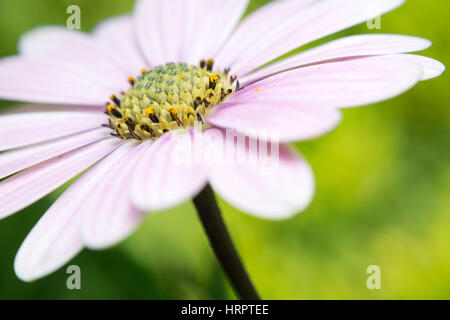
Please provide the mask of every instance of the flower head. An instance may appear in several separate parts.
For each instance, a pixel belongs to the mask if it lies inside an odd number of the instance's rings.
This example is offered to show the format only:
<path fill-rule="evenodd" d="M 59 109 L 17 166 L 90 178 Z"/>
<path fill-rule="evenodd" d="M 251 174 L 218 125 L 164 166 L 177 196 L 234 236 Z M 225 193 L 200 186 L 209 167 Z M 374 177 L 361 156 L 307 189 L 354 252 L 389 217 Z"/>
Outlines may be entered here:
<path fill-rule="evenodd" d="M 122 93 L 119 99 L 114 94 L 110 98 L 112 102 L 108 102 L 106 111 L 110 116 L 110 128 L 114 130 L 116 136 L 122 139 L 136 139 L 141 140 L 148 139 L 155 140 L 171 130 L 194 127 L 194 123 L 199 123 L 202 129 L 205 125 L 204 117 L 209 116 L 214 107 L 224 102 L 225 99 L 233 93 L 232 85 L 235 80 L 233 76 L 229 76 L 227 71 L 219 71 L 213 72 L 213 59 L 207 64 L 202 60 L 199 66 L 191 66 L 184 63 L 170 63 L 154 68 L 149 71 L 145 70 L 138 78 L 130 80 L 132 87 L 127 91 Z"/>
<path fill-rule="evenodd" d="M 315 188 L 311 169 L 302 157 L 288 147 L 285 143 L 313 138 L 334 129 L 341 119 L 339 108 L 361 106 L 391 98 L 411 88 L 420 81 L 438 76 L 445 68 L 433 59 L 404 53 L 423 50 L 431 45 L 429 41 L 411 36 L 376 34 L 352 36 L 333 41 L 274 63 L 270 62 L 295 48 L 385 13 L 402 4 L 403 0 L 289 0 L 275 1 L 250 14 L 238 24 L 247 6 L 247 0 L 139 0 L 133 14 L 112 18 L 102 23 L 90 35 L 57 27 L 43 27 L 27 33 L 20 41 L 19 55 L 0 60 L 0 98 L 45 104 L 48 110 L 9 114 L 0 117 L 0 151 L 8 151 L 0 155 L 0 188 L 0 219 L 26 207 L 81 173 L 81 177 L 72 184 L 44 215 L 21 246 L 15 261 L 16 274 L 23 280 L 31 280 L 47 275 L 67 262 L 84 247 L 99 249 L 114 245 L 132 232 L 149 211 L 169 208 L 193 197 L 209 182 L 224 199 L 242 210 L 260 217 L 276 219 L 289 217 L 302 210 L 310 203 Z M 182 161 L 174 164 L 174 154 L 200 140 L 205 141 L 196 149 L 202 161 Z M 226 164 L 204 160 L 212 155 L 231 160 Z M 276 170 L 262 171 L 271 160 L 276 160 Z M 276 132 L 276 141 L 263 135 L 263 131 Z M 233 129 L 230 140 L 227 129 Z M 248 161 L 253 155 L 258 161 Z"/>

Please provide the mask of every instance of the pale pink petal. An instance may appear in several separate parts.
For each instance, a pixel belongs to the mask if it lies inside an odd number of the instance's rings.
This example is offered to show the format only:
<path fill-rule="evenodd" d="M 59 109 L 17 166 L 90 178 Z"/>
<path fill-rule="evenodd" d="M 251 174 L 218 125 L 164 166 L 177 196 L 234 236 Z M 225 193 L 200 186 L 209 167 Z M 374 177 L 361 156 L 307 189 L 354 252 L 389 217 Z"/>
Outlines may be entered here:
<path fill-rule="evenodd" d="M 411 36 L 388 34 L 365 34 L 346 37 L 325 44 L 295 55 L 279 62 L 274 63 L 266 67 L 240 79 L 241 84 L 245 85 L 247 82 L 251 82 L 274 74 L 282 71 L 307 65 L 314 64 L 330 60 L 334 60 L 342 58 L 364 56 L 392 54 L 418 51 L 426 49 L 431 45 L 430 41 L 425 39 Z"/>
<path fill-rule="evenodd" d="M 58 157 L 46 161 L 33 167 L 27 169 L 1 182 L 0 183 L 0 219 L 8 216 L 24 208 L 43 197 L 83 171 L 112 151 L 120 140 L 115 138 L 108 138 L 108 139 L 92 144 L 70 152 Z"/>
<path fill-rule="evenodd" d="M 84 205 L 86 201 L 99 182 L 109 175 L 114 165 L 126 150 L 125 144 L 116 149 L 104 159 L 95 165 L 84 174 L 65 191 L 48 210 L 31 231 L 21 246 L 17 254 L 14 265 L 17 276 L 24 281 L 32 281 L 51 273 L 58 269 L 80 252 L 83 247 L 81 233 L 82 221 L 84 214 Z"/>
<path fill-rule="evenodd" d="M 58 111 L 56 112 L 46 112 L 22 113 L 5 115 L 0 117 L 0 151 L 24 146 L 46 141 L 57 138 L 101 127 L 103 124 L 107 124 L 107 116 L 101 112 L 84 112 Z"/>
<path fill-rule="evenodd" d="M 445 70 L 445 65 L 438 61 L 434 59 L 427 57 L 418 55 L 408 54 L 400 54 L 395 56 L 414 63 L 419 64 L 423 70 L 423 74 L 421 78 L 422 81 L 432 79 L 437 77 L 441 75 Z"/>
<path fill-rule="evenodd" d="M 97 129 L 74 135 L 27 147 L 25 147 L 4 153 L 0 154 L 0 179 L 27 168 L 44 161 L 81 147 L 104 139 L 110 137 L 111 129 L 103 128 L 101 129 Z"/>
<path fill-rule="evenodd" d="M 153 145 L 149 146 L 139 161 L 135 166 L 135 172 L 132 178 L 131 185 L 131 195 L 134 205 L 139 209 L 145 211 L 154 211 L 166 209 L 179 204 L 189 199 L 200 191 L 206 182 L 206 167 L 199 163 L 197 163 L 188 157 L 183 156 L 183 152 L 192 145 L 193 139 L 193 134 L 178 134 L 171 132 L 158 139 Z"/>
<path fill-rule="evenodd" d="M 268 103 L 273 102 L 279 103 L 288 102 L 296 102 L 299 106 L 316 107 L 329 107 L 334 108 L 359 106 L 377 102 L 391 98 L 405 92 L 416 84 L 423 75 L 423 68 L 416 63 L 395 55 L 387 55 L 364 58 L 354 59 L 346 61 L 320 64 L 285 72 L 255 83 L 232 95 L 227 102 L 239 103 L 260 102 Z"/>
<path fill-rule="evenodd" d="M 233 71 L 239 76 L 245 75 L 252 70 L 294 49 L 313 41 L 363 22 L 392 10 L 402 4 L 405 0 L 330 0 L 326 1 L 319 1 L 294 14 L 258 39 L 247 42 L 249 43 L 248 49 L 240 55 L 236 62 L 231 65 Z M 261 23 L 265 23 L 262 19 Z"/>
<path fill-rule="evenodd" d="M 149 0 L 137 0 L 134 11 L 134 28 L 140 46 L 144 55 L 149 63 L 153 66 L 161 65 L 170 62 L 182 62 L 182 40 L 181 36 L 182 28 L 181 26 L 186 20 L 182 15 L 186 12 L 184 7 L 188 6 L 189 2 L 172 0 L 165 1 Z"/>
<path fill-rule="evenodd" d="M 270 144 L 263 148 L 260 140 L 258 148 L 251 148 L 249 144 L 236 143 L 236 150 L 233 145 L 223 148 L 225 158 L 234 160 L 224 164 L 211 165 L 209 175 L 209 181 L 216 192 L 229 203 L 243 211 L 261 218 L 274 219 L 282 219 L 290 217 L 306 208 L 311 201 L 314 191 L 314 180 L 312 171 L 306 161 L 285 145 L 278 145 Z"/>
<path fill-rule="evenodd" d="M 226 128 L 234 128 L 242 133 L 255 138 L 259 138 L 263 139 L 265 135 L 276 137 L 283 142 L 288 142 L 304 140 L 314 138 L 330 131 L 336 127 L 340 121 L 341 117 L 341 113 L 337 110 L 332 109 L 303 106 L 295 102 L 284 102 L 278 103 L 275 101 L 272 102 L 242 103 L 226 103 L 219 106 L 215 109 L 213 114 L 206 119 L 214 125 Z"/>
<path fill-rule="evenodd" d="M 114 165 L 113 172 L 100 182 L 90 195 L 83 207 L 84 214 L 82 232 L 83 241 L 86 247 L 93 249 L 102 249 L 110 247 L 124 239 L 137 228 L 145 214 L 134 207 L 131 203 L 128 190 L 130 185 L 130 179 L 135 169 L 134 165 L 148 149 L 149 142 L 138 144 L 134 143 L 130 143 L 129 150 Z"/>
<path fill-rule="evenodd" d="M 204 9 L 191 7 L 189 13 L 193 27 L 187 35 L 185 33 L 185 43 L 187 54 L 186 59 L 188 63 L 195 64 L 202 58 L 208 59 L 214 57 L 217 53 L 219 49 L 224 43 L 235 27 L 247 8 L 249 0 L 229 0 L 225 1 L 221 0 L 208 1 L 196 1 L 204 8 L 206 7 L 208 14 L 204 15 Z"/>
<path fill-rule="evenodd" d="M 168 0 L 164 1 L 154 0 L 138 0 L 135 9 L 135 28 L 138 40 L 147 59 L 153 66 L 164 64 L 168 62 L 179 62 L 198 63 L 201 58 L 209 58 L 220 46 L 232 30 L 247 6 L 247 0 L 197 0 L 193 1 L 177 0 Z"/>
<path fill-rule="evenodd" d="M 150 65 L 155 66 L 166 63 L 170 57 L 166 55 L 165 45 L 168 39 L 163 39 L 161 27 L 162 19 L 160 19 L 162 13 L 159 7 L 168 1 L 137 0 L 134 11 L 134 28 L 138 42 L 145 57 Z M 178 12 L 183 12 L 180 10 L 176 10 L 175 13 Z M 171 61 L 175 63 L 178 59 Z M 175 21 L 176 25 L 179 21 Z M 179 40 L 178 38 L 173 41 Z"/>
<path fill-rule="evenodd" d="M 265 37 L 266 34 L 285 21 L 290 17 L 317 0 L 286 0 L 282 1 L 273 1 L 252 13 L 242 21 L 235 31 L 225 43 L 215 57 L 216 63 L 223 68 L 229 67 L 238 60 L 238 58 L 258 40 Z"/>
<path fill-rule="evenodd" d="M 130 75 L 137 75 L 144 68 L 148 68 L 149 64 L 145 60 L 141 53 L 136 40 L 135 32 L 131 15 L 123 15 L 108 19 L 102 22 L 94 29 L 93 34 L 100 44 L 111 51 L 125 63 Z"/>
<path fill-rule="evenodd" d="M 66 105 L 56 105 L 34 104 L 21 104 L 17 105 L 14 105 L 10 107 L 0 110 L 0 115 L 4 115 L 22 113 L 36 112 L 61 111 L 79 111 L 90 112 L 95 111 L 104 112 L 106 106 L 88 106 Z"/>
<path fill-rule="evenodd" d="M 0 60 L 0 99 L 24 101 L 39 103 L 68 104 L 85 105 L 103 105 L 108 100 L 110 95 L 114 93 L 116 94 L 130 87 L 126 75 L 114 76 L 108 77 L 108 74 L 101 74 L 81 62 L 78 64 L 63 60 L 53 59 L 50 57 L 8 57 Z"/>
<path fill-rule="evenodd" d="M 19 52 L 22 56 L 33 57 L 41 57 L 52 58 L 72 64 L 76 64 L 78 68 L 97 76 L 98 79 L 102 79 L 106 84 L 108 79 L 113 83 L 121 83 L 116 80 L 127 80 L 128 75 L 127 61 L 115 54 L 114 47 L 102 45 L 93 35 L 74 30 L 70 30 L 64 27 L 56 26 L 46 26 L 32 30 L 21 37 L 19 45 Z"/>

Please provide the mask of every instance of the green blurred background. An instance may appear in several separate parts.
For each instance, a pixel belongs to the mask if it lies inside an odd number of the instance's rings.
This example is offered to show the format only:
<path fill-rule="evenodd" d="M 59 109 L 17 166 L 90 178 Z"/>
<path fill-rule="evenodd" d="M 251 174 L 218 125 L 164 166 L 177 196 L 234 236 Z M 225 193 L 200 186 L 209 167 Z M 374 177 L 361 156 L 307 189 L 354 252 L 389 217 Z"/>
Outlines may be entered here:
<path fill-rule="evenodd" d="M 264 299 L 450 299 L 450 125 L 450 80 L 447 72 L 440 78 L 424 82 L 400 97 L 372 106 L 344 111 L 344 120 L 337 130 L 319 139 L 295 145 L 306 155 L 315 170 L 317 189 L 313 203 L 306 211 L 292 219 L 280 222 L 266 221 L 251 217 L 220 201 L 226 219 L 241 255 Z M 0 222 L 0 299 L 214 299 L 235 298 L 209 246 L 191 202 L 166 212 L 149 215 L 137 232 L 124 242 L 112 249 L 100 252 L 84 251 L 70 263 L 80 265 L 82 272 L 82 290 L 67 290 L 65 268 L 43 279 L 30 284 L 21 282 L 14 276 L 13 263 L 16 252 L 28 232 L 62 190 L 58 191 L 19 213 Z M 36 0 L 1 0 L 0 5 L 0 56 L 15 54 L 17 41 L 22 33 L 42 24 L 65 24 L 67 5 L 78 4 L 82 11 L 82 30 L 87 31 L 104 18 L 132 10 L 133 0 Z M 449 22 L 450 2 L 446 0 L 409 0 L 403 7 L 382 17 L 382 29 L 373 31 L 362 25 L 340 33 L 327 39 L 358 33 L 400 33 L 420 36 L 433 40 L 434 46 L 423 53 L 449 65 Z M 366 268 L 373 263 L 381 268 L 381 290 L 368 290 L 366 286 Z M 252 0 L 249 12 L 268 1 Z M 0 109 L 4 110 L 13 103 L 0 102 Z"/>

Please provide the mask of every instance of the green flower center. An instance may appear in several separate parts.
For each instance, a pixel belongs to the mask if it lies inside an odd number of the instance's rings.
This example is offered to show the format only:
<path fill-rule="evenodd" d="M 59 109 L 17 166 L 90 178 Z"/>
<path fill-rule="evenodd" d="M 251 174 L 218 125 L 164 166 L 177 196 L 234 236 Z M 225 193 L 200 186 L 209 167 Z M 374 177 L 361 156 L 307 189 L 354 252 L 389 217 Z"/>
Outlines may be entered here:
<path fill-rule="evenodd" d="M 156 139 L 171 130 L 191 127 L 195 126 L 203 129 L 207 126 L 204 117 L 210 114 L 214 107 L 224 102 L 225 99 L 233 93 L 234 76 L 229 77 L 228 71 L 213 71 L 213 60 L 206 62 L 202 60 L 199 66 L 193 66 L 182 63 L 170 63 L 156 67 L 149 71 L 143 69 L 141 75 L 135 79 L 130 76 L 129 81 L 132 86 L 128 91 L 121 94 L 119 98 L 113 95 L 110 98 L 113 103 L 108 103 L 106 111 L 110 116 L 109 127 L 114 130 L 114 135 L 122 139 Z"/>

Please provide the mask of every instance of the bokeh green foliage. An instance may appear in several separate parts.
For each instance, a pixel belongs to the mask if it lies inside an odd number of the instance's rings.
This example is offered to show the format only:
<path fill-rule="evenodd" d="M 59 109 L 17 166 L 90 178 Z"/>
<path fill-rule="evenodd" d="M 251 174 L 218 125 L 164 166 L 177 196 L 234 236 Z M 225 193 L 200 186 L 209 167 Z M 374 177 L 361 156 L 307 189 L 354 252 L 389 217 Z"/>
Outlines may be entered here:
<path fill-rule="evenodd" d="M 449 148 L 450 130 L 450 80 L 447 73 L 437 79 L 422 83 L 402 96 L 373 106 L 346 110 L 341 126 L 331 134 L 296 146 L 309 160 L 315 172 L 317 184 L 314 201 L 306 211 L 290 220 L 278 222 L 266 221 L 251 217 L 220 200 L 220 205 L 242 256 L 262 296 L 267 299 L 383 299 L 450 298 L 450 152 Z M 13 267 L 15 253 L 28 232 L 62 190 L 58 191 L 19 213 L 0 222 L 0 299 L 221 299 L 234 297 L 209 247 L 191 202 L 166 212 L 149 215 L 135 234 L 115 248 L 101 252 L 85 251 L 72 261 L 82 268 L 82 291 L 67 290 L 65 268 L 35 283 L 23 283 L 14 276 Z M 15 54 L 17 41 L 22 33 L 42 24 L 64 24 L 67 17 L 65 10 L 69 4 L 78 4 L 82 11 L 82 30 L 89 31 L 101 19 L 132 10 L 133 0 L 1 0 L 0 5 L 0 56 Z M 423 53 L 449 64 L 449 22 L 450 2 L 446 0 L 409 0 L 403 7 L 382 17 L 382 30 L 368 30 L 364 24 L 326 39 L 357 33 L 400 33 L 420 36 L 433 40 L 434 46 Z M 372 264 L 380 265 L 382 273 L 382 289 L 371 291 L 366 288 L 366 267 Z M 253 10 L 267 1 L 253 0 L 249 10 Z M 2 110 L 12 103 L 1 102 Z M 115 43 L 111 43 L 109 49 L 114 50 Z"/>

